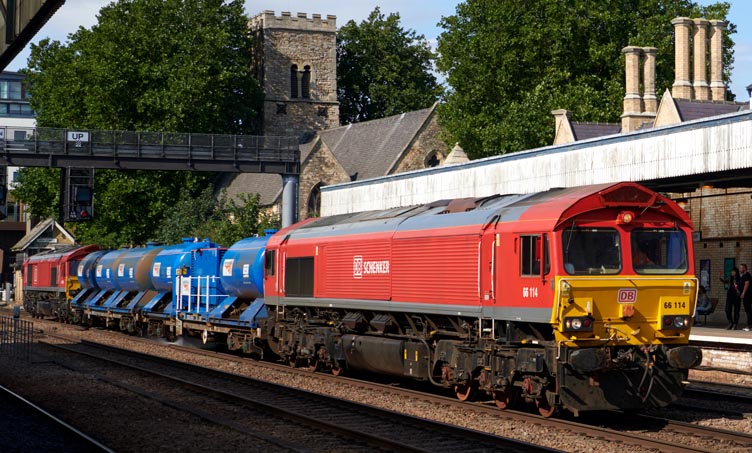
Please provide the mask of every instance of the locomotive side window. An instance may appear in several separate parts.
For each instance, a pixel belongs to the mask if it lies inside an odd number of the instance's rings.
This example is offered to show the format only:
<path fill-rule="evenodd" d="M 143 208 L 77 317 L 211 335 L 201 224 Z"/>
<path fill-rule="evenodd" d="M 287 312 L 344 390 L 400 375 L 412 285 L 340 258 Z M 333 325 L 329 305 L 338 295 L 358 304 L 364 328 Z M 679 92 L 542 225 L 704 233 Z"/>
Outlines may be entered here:
<path fill-rule="evenodd" d="M 70 261 L 68 264 L 68 276 L 77 276 L 77 273 L 80 262 L 79 260 L 73 260 L 75 261 Z"/>
<path fill-rule="evenodd" d="M 57 282 L 58 268 L 57 266 L 53 266 L 51 267 L 50 278 L 50 286 L 57 286 Z"/>
<path fill-rule="evenodd" d="M 314 261 L 313 257 L 302 257 L 298 258 L 288 258 L 285 263 L 285 287 L 287 296 L 308 297 L 313 297 L 314 269 Z"/>
<path fill-rule="evenodd" d="M 265 277 L 275 276 L 275 266 L 276 250 L 267 250 L 265 254 Z"/>
<path fill-rule="evenodd" d="M 686 234 L 679 230 L 645 229 L 636 229 L 631 232 L 631 246 L 634 271 L 639 274 L 684 274 L 688 269 Z"/>
<path fill-rule="evenodd" d="M 27 266 L 27 270 L 26 281 L 27 286 L 32 286 L 33 284 L 33 274 L 36 267 L 36 266 L 30 264 L 30 265 Z"/>
<path fill-rule="evenodd" d="M 572 228 L 564 231 L 562 235 L 562 246 L 565 271 L 571 275 L 600 274 L 618 274 L 622 267 L 622 256 L 620 242 L 620 237 L 617 231 L 613 229 L 594 229 Z"/>
<path fill-rule="evenodd" d="M 521 245 L 520 249 L 521 261 L 520 265 L 521 275 L 526 276 L 536 276 L 540 275 L 540 236 L 521 236 L 520 239 Z"/>

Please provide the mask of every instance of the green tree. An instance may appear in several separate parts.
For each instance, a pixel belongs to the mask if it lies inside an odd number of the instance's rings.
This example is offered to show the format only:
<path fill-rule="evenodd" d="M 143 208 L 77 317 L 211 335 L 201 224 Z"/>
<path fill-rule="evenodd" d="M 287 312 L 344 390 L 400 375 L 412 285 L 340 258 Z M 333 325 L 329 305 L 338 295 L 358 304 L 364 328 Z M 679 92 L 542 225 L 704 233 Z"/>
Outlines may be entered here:
<path fill-rule="evenodd" d="M 423 35 L 401 28 L 399 14 L 393 13 L 386 17 L 377 6 L 365 20 L 358 24 L 351 20 L 338 30 L 337 43 L 337 70 L 338 100 L 340 104 L 340 122 L 353 123 L 380 118 L 431 106 L 441 94 L 441 88 L 432 72 L 433 53 Z"/>
<path fill-rule="evenodd" d="M 179 242 L 182 237 L 210 238 L 220 244 L 228 246 L 243 238 L 255 235 L 262 235 L 266 229 L 279 228 L 280 222 L 278 217 L 262 211 L 259 206 L 259 195 L 244 194 L 236 200 L 228 198 L 224 192 L 217 199 L 211 189 L 206 189 L 197 197 L 182 197 L 177 204 L 168 209 L 165 219 L 156 235 L 156 239 L 168 243 Z"/>
<path fill-rule="evenodd" d="M 441 19 L 440 26 L 445 30 L 439 37 L 437 68 L 445 74 L 450 88 L 440 112 L 440 120 L 449 143 L 459 142 L 472 159 L 549 145 L 553 138 L 553 121 L 549 111 L 560 108 L 570 109 L 577 120 L 619 122 L 624 94 L 624 59 L 620 50 L 627 45 L 658 47 L 657 88 L 659 96 L 673 84 L 673 27 L 669 21 L 680 16 L 726 19 L 729 3 L 717 3 L 703 8 L 688 0 L 639 0 L 627 2 L 616 0 L 537 0 L 522 2 L 511 0 L 467 0 L 457 6 L 456 14 Z M 737 29 L 730 23 L 725 44 L 726 81 L 733 61 L 733 41 L 727 37 Z"/>
<path fill-rule="evenodd" d="M 33 45 L 26 72 L 32 107 L 37 114 L 37 125 L 47 127 L 205 133 L 253 133 L 262 96 L 258 83 L 250 75 L 252 43 L 243 9 L 244 1 L 199 0 L 188 2 L 181 0 L 120 0 L 100 9 L 97 24 L 90 29 L 81 28 L 70 35 L 67 43 L 45 40 Z M 97 242 L 105 245 L 138 244 L 152 238 L 168 210 L 183 197 L 195 197 L 213 183 L 213 175 L 184 172 L 109 171 L 98 171 L 95 186 L 96 215 L 93 222 L 76 226 L 76 234 L 81 242 Z M 37 215 L 44 216 L 56 211 L 51 195 L 57 193 L 59 185 L 51 169 L 25 169 L 21 186 L 15 193 Z"/>

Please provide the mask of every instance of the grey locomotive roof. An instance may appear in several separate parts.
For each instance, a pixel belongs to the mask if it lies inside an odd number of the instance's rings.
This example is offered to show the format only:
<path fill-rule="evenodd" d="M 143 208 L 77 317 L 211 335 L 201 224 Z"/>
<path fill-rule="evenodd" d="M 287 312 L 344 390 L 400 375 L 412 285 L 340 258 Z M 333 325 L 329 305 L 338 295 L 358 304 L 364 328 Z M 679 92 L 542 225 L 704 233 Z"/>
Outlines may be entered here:
<path fill-rule="evenodd" d="M 297 238 L 313 238 L 323 236 L 331 236 L 375 233 L 400 230 L 404 231 L 435 228 L 445 228 L 472 225 L 483 225 L 493 221 L 505 222 L 517 220 L 531 206 L 562 193 L 562 189 L 553 189 L 549 191 L 532 194 L 515 194 L 474 199 L 473 208 L 465 211 L 448 212 L 448 208 L 454 200 L 444 200 L 417 206 L 395 208 L 382 211 L 370 211 L 325 217 L 315 220 L 292 232 L 291 236 Z"/>

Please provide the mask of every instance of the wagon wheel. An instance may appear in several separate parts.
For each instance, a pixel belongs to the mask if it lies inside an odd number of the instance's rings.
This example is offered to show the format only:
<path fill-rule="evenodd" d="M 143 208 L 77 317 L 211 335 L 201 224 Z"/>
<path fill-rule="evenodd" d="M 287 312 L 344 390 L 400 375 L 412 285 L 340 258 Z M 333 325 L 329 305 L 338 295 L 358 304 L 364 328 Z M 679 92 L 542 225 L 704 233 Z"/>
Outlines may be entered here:
<path fill-rule="evenodd" d="M 550 403 L 547 396 L 549 393 L 544 391 L 542 396 L 535 399 L 535 403 L 538 409 L 540 415 L 546 418 L 550 417 L 554 414 L 556 409 L 555 405 Z"/>
<path fill-rule="evenodd" d="M 507 409 L 514 405 L 517 399 L 517 393 L 514 388 L 508 387 L 504 390 L 497 390 L 493 392 L 493 395 L 496 406 L 500 409 L 503 410 Z"/>
<path fill-rule="evenodd" d="M 475 388 L 472 382 L 465 384 L 457 384 L 454 386 L 454 390 L 457 397 L 460 401 L 472 401 L 475 394 Z"/>

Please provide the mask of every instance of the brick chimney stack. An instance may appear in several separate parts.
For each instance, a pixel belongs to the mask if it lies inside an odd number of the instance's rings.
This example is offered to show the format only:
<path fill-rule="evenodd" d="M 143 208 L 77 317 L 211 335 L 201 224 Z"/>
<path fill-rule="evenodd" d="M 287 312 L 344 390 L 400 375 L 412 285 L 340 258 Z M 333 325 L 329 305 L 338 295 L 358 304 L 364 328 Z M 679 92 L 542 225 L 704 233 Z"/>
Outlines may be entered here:
<path fill-rule="evenodd" d="M 690 29 L 694 23 L 691 19 L 684 17 L 678 17 L 671 21 L 675 28 L 675 81 L 672 88 L 672 95 L 674 98 L 687 99 L 692 99 L 692 88 L 689 75 L 690 69 Z"/>
<path fill-rule="evenodd" d="M 657 101 L 655 84 L 656 80 L 656 62 L 657 48 L 653 47 L 643 47 L 642 51 L 644 55 L 643 79 L 644 95 L 643 93 L 644 112 L 655 114 L 657 111 Z"/>
<path fill-rule="evenodd" d="M 721 101 L 725 100 L 725 85 L 723 81 L 723 31 L 726 29 L 727 22 L 719 20 L 711 20 L 710 23 L 710 87 L 712 100 L 716 100 Z"/>
<path fill-rule="evenodd" d="M 693 80 L 694 98 L 700 100 L 710 100 L 710 90 L 707 81 L 707 68 L 706 64 L 707 44 L 707 27 L 709 22 L 705 19 L 701 18 L 697 18 L 693 20 L 694 24 L 694 34 L 693 38 L 694 58 Z"/>
<path fill-rule="evenodd" d="M 639 113 L 643 112 L 642 100 L 640 93 L 639 66 L 642 51 L 641 47 L 629 46 L 622 49 L 622 51 L 625 55 L 626 65 L 626 92 L 623 103 L 624 107 L 623 111 L 625 115 Z"/>

